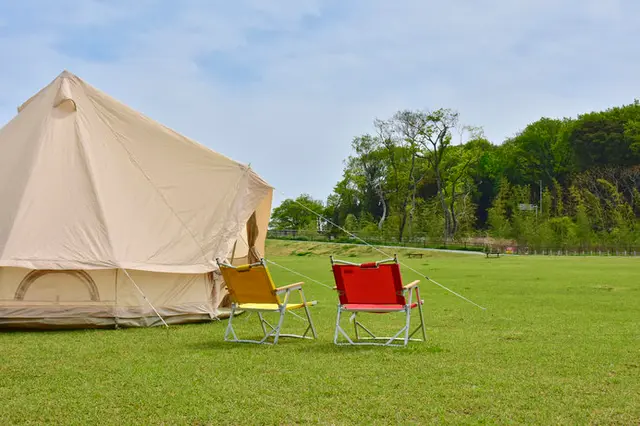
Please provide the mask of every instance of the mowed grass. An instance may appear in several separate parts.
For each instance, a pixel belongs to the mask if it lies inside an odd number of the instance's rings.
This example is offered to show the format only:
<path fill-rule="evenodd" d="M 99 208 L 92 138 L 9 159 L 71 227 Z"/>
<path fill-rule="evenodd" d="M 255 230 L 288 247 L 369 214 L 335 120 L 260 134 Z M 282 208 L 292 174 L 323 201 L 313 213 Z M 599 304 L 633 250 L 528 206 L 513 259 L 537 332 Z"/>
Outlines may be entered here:
<path fill-rule="evenodd" d="M 411 343 L 408 348 L 335 347 L 332 342 L 336 310 L 335 292 L 309 281 L 305 286 L 307 296 L 318 301 L 312 312 L 320 337 L 316 342 L 284 339 L 275 347 L 223 343 L 224 322 L 147 329 L 93 330 L 57 332 L 5 332 L 0 334 L 0 424 L 371 424 L 484 423 L 589 424 L 639 424 L 640 414 L 640 258 L 511 257 L 488 259 L 481 256 L 426 253 L 424 259 L 405 259 L 406 252 L 399 251 L 400 259 L 484 306 L 484 312 L 422 279 L 422 296 L 426 301 L 427 343 Z M 268 254 L 276 262 L 333 286 L 328 254 L 353 260 L 374 260 L 382 258 L 369 248 L 269 241 Z M 401 315 L 370 315 L 362 319 L 384 333 L 401 324 Z M 239 334 L 259 337 L 257 317 L 244 315 L 237 320 Z M 300 278 L 271 265 L 272 273 L 279 286 L 296 281 Z M 284 326 L 290 330 L 301 330 L 304 324 L 294 317 L 288 317 Z M 405 269 L 406 281 L 418 278 Z"/>

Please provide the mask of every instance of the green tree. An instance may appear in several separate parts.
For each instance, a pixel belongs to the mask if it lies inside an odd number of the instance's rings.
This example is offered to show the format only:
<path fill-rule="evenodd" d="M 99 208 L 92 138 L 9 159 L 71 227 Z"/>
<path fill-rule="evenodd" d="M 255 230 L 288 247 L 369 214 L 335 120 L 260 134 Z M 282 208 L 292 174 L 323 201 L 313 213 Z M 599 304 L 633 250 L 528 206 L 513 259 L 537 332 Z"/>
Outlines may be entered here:
<path fill-rule="evenodd" d="M 488 220 L 490 227 L 492 236 L 499 238 L 510 238 L 512 231 L 508 213 L 508 201 L 510 197 L 511 185 L 507 179 L 503 179 L 500 184 L 500 189 L 488 213 Z"/>
<path fill-rule="evenodd" d="M 477 166 L 482 154 L 481 148 L 482 144 L 480 134 L 475 133 L 476 139 L 460 145 L 451 147 L 446 154 L 442 165 L 444 181 L 445 182 L 444 191 L 447 207 L 447 212 L 445 216 L 445 241 L 455 237 L 462 223 L 465 229 L 475 224 L 475 217 L 471 219 L 469 209 L 474 207 L 472 197 L 474 190 L 473 170 Z M 446 217 L 450 219 L 446 230 Z"/>
<path fill-rule="evenodd" d="M 595 166 L 611 165 L 624 166 L 640 165 L 640 101 L 636 100 L 632 104 L 611 108 L 605 111 L 596 112 L 580 115 L 574 124 L 568 136 L 568 140 L 573 150 L 579 168 L 583 171 Z"/>
<path fill-rule="evenodd" d="M 593 237 L 592 238 L 593 230 L 592 225 L 584 198 L 576 186 L 571 186 L 570 192 L 576 207 L 575 219 L 576 223 L 576 238 L 581 249 L 586 250 L 591 248 Z"/>
<path fill-rule="evenodd" d="M 564 180 L 564 177 L 573 169 L 573 153 L 568 141 L 568 133 L 572 120 L 566 119 L 562 120 L 546 118 L 541 119 L 528 125 L 524 130 L 505 142 L 503 149 L 506 159 L 505 169 L 511 181 L 516 184 L 535 184 L 542 180 L 545 185 L 549 184 L 555 179 Z"/>
<path fill-rule="evenodd" d="M 344 223 L 344 227 L 347 231 L 351 232 L 355 232 L 359 229 L 358 222 L 358 221 L 355 215 L 351 214 L 348 214 L 346 218 Z"/>
<path fill-rule="evenodd" d="M 318 221 L 318 215 L 324 215 L 324 207 L 322 201 L 314 200 L 309 194 L 302 194 L 294 200 L 292 199 L 286 199 L 277 207 L 272 210 L 270 227 L 281 230 L 286 229 L 296 230 L 307 229 Z"/>
<path fill-rule="evenodd" d="M 349 157 L 345 173 L 355 184 L 361 196 L 361 204 L 362 210 L 361 214 L 370 213 L 374 218 L 378 218 L 378 228 L 381 229 L 388 215 L 388 209 L 386 195 L 388 191 L 387 174 L 388 166 L 384 148 L 380 139 L 367 134 L 356 138 L 352 142 L 352 148 L 356 155 Z"/>
<path fill-rule="evenodd" d="M 374 124 L 378 132 L 379 138 L 385 148 L 386 158 L 389 172 L 387 186 L 392 195 L 390 200 L 393 204 L 393 209 L 398 216 L 398 241 L 403 240 L 407 224 L 412 227 L 415 208 L 416 194 L 418 185 L 424 178 L 426 174 L 419 157 L 419 147 L 418 143 L 419 129 L 416 125 L 416 114 L 410 111 L 399 111 L 389 120 L 376 120 Z"/>

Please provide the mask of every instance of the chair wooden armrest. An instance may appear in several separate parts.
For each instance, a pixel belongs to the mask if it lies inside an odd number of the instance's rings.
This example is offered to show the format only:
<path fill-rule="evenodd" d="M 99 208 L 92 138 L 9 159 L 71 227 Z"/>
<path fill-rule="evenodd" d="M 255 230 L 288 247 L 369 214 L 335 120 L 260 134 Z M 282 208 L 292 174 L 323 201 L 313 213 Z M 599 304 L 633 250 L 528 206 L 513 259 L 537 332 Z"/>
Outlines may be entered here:
<path fill-rule="evenodd" d="M 284 292 L 291 290 L 300 289 L 304 283 L 305 282 L 298 282 L 292 284 L 280 287 L 275 289 L 276 294 Z"/>
<path fill-rule="evenodd" d="M 416 280 L 408 284 L 403 286 L 403 289 L 406 290 L 410 289 L 417 286 L 419 284 L 420 280 Z"/>

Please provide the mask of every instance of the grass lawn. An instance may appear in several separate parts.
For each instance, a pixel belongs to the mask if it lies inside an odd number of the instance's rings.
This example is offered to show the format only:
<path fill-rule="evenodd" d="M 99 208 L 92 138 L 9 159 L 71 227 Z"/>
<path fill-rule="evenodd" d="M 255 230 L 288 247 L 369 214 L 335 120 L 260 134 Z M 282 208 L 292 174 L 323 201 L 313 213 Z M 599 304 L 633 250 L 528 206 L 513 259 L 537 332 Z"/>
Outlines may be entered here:
<path fill-rule="evenodd" d="M 0 333 L 0 424 L 43 423 L 70 424 L 361 424 L 492 423 L 581 424 L 589 423 L 640 424 L 640 259 L 620 258 L 524 257 L 486 258 L 482 256 L 429 253 L 422 259 L 405 260 L 401 251 L 400 259 L 489 309 L 482 311 L 423 280 L 420 288 L 426 301 L 427 343 L 411 343 L 408 348 L 335 347 L 332 342 L 337 300 L 333 291 L 311 282 L 306 284 L 306 294 L 320 303 L 311 310 L 319 335 L 319 341 L 282 340 L 276 347 L 223 343 L 224 322 L 143 329 Z M 268 253 L 273 260 L 333 286 L 327 254 L 354 260 L 381 259 L 369 249 L 269 240 Z M 400 315 L 371 315 L 365 318 L 380 331 L 402 324 Z M 259 328 L 256 316 L 241 316 L 237 322 L 239 334 L 257 337 Z M 273 265 L 271 271 L 280 286 L 300 279 Z M 284 325 L 301 331 L 303 325 L 296 317 L 288 317 Z M 405 280 L 418 278 L 406 270 Z"/>

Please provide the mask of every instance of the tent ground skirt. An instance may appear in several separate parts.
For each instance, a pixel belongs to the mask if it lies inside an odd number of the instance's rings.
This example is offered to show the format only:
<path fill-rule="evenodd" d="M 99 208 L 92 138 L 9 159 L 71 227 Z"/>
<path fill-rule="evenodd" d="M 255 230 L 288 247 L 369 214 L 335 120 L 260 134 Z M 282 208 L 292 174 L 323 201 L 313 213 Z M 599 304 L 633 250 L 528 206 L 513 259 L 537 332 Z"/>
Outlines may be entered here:
<path fill-rule="evenodd" d="M 163 324 L 158 314 L 170 325 L 214 321 L 228 318 L 230 310 L 221 307 L 224 296 L 223 283 L 211 274 L 188 274 L 156 273 L 141 271 L 128 271 L 139 287 L 140 292 L 121 270 L 96 270 L 92 271 L 70 270 L 47 271 L 0 267 L 0 329 L 59 329 L 153 327 Z"/>

